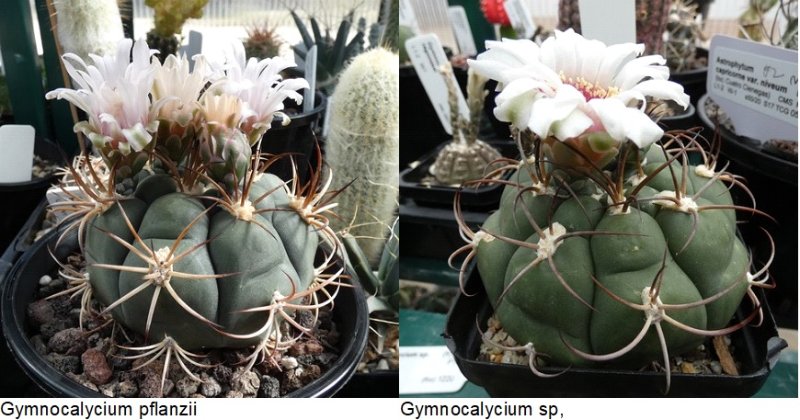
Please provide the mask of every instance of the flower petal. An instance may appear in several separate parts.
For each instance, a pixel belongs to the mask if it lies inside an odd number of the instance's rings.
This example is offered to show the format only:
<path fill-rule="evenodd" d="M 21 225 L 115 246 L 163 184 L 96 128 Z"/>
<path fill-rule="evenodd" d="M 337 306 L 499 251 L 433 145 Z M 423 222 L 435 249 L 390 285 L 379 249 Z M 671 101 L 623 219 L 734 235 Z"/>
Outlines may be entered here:
<path fill-rule="evenodd" d="M 635 143 L 639 148 L 645 147 L 660 139 L 663 134 L 663 130 L 645 114 L 638 109 L 626 107 L 623 103 L 615 98 L 609 98 L 607 99 L 594 99 L 589 101 L 588 105 L 600 121 L 603 127 L 609 135 L 619 142 L 623 142 L 629 139 Z"/>
<path fill-rule="evenodd" d="M 545 138 L 551 135 L 553 124 L 566 118 L 577 108 L 585 104 L 585 99 L 582 93 L 570 85 L 565 84 L 559 87 L 554 97 L 550 98 L 546 97 L 537 99 L 533 104 L 532 113 L 528 127 L 535 133 L 541 137 Z"/>

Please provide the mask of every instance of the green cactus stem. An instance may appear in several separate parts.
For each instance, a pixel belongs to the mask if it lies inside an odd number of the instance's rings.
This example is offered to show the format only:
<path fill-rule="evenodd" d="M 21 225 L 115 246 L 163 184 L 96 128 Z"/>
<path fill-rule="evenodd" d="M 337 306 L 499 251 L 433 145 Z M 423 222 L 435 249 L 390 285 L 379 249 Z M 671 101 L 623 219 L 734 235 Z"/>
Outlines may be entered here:
<path fill-rule="evenodd" d="M 547 362 L 554 366 L 582 366 L 604 363 L 635 369 L 653 361 L 664 363 L 669 390 L 669 354 L 679 354 L 700 345 L 706 336 L 724 335 L 734 331 L 761 315 L 753 287 L 772 287 L 767 281 L 768 260 L 762 267 L 751 261 L 746 247 L 737 235 L 735 210 L 764 215 L 757 210 L 733 205 L 728 185 L 743 186 L 736 176 L 716 169 L 716 156 L 704 151 L 694 132 L 671 137 L 641 153 L 633 144 L 624 145 L 616 162 L 591 174 L 571 174 L 548 165 L 539 144 L 538 154 L 518 163 L 518 169 L 505 186 L 499 207 L 476 232 L 463 223 L 458 200 L 455 208 L 462 235 L 470 241 L 451 258 L 467 253 L 461 269 L 462 277 L 474 258 L 489 299 L 504 329 L 528 354 L 535 373 L 548 377 L 537 368 L 539 355 L 547 354 Z M 745 296 L 752 298 L 754 310 L 740 322 L 731 325 L 731 318 Z M 687 153 L 698 153 L 704 163 L 696 166 L 688 163 Z"/>

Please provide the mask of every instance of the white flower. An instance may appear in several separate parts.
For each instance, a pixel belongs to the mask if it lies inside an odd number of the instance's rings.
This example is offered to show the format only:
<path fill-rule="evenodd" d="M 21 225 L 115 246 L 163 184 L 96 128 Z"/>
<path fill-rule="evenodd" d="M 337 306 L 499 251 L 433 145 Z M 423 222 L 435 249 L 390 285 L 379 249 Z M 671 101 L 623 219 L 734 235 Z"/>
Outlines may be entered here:
<path fill-rule="evenodd" d="M 280 72 L 290 67 L 295 67 L 295 63 L 280 57 L 268 58 L 259 61 L 253 57 L 246 61 L 243 45 L 239 42 L 234 42 L 230 51 L 228 51 L 226 63 L 224 67 L 225 78 L 220 80 L 209 92 L 220 89 L 228 94 L 235 95 L 243 101 L 243 119 L 241 128 L 244 133 L 253 137 L 260 137 L 270 126 L 274 117 L 278 116 L 288 122 L 286 115 L 281 112 L 284 108 L 283 102 L 286 98 L 290 98 L 298 104 L 302 103 L 303 96 L 296 91 L 309 88 L 308 82 L 301 78 L 283 80 Z"/>
<path fill-rule="evenodd" d="M 152 53 L 145 41 L 139 40 L 135 44 L 129 39 L 124 39 L 118 44 L 116 54 L 103 56 L 90 55 L 93 64 L 88 64 L 77 55 L 68 53 L 62 56 L 63 62 L 77 89 L 59 88 L 47 93 L 46 99 L 65 99 L 87 113 L 88 120 L 77 123 L 74 130 L 84 133 L 98 149 L 108 147 L 118 150 L 124 155 L 129 154 L 131 150 L 140 151 L 152 140 L 152 134 L 157 128 L 157 106 L 153 106 L 149 96 L 153 80 L 153 68 L 150 63 Z"/>
<path fill-rule="evenodd" d="M 204 57 L 200 55 L 194 57 L 194 68 L 190 73 L 189 59 L 185 56 L 177 57 L 170 54 L 162 65 L 158 60 L 154 60 L 155 76 L 152 91 L 154 100 L 165 100 L 159 111 L 159 118 L 176 122 L 183 127 L 187 126 L 194 117 L 195 111 L 199 109 L 199 97 L 209 80 L 208 66 Z"/>
<path fill-rule="evenodd" d="M 643 112 L 648 98 L 671 100 L 684 107 L 688 106 L 689 99 L 679 84 L 668 81 L 669 73 L 663 57 L 656 55 L 638 57 L 644 50 L 644 45 L 630 43 L 607 46 L 599 41 L 586 39 L 570 29 L 564 32 L 556 31 L 555 37 L 546 40 L 540 47 L 528 40 L 486 41 L 487 51 L 468 63 L 477 72 L 498 81 L 501 92 L 496 99 L 495 116 L 502 121 L 510 122 L 520 129 L 528 128 L 542 138 L 554 137 L 563 142 L 585 134 L 604 132 L 618 142 L 630 140 L 640 147 L 645 147 L 661 138 L 664 131 Z"/>

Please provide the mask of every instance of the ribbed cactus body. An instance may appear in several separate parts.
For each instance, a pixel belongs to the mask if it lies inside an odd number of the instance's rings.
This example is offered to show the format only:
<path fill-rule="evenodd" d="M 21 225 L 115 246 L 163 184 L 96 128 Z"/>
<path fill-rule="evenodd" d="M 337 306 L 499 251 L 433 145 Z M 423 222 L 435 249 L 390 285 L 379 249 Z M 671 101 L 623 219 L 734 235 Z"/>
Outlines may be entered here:
<path fill-rule="evenodd" d="M 330 131 L 325 146 L 326 158 L 329 165 L 337 170 L 337 177 L 333 188 L 343 188 L 348 182 L 355 180 L 337 199 L 339 204 L 335 211 L 341 217 L 331 221 L 337 231 L 351 225 L 357 226 L 349 232 L 359 239 L 359 244 L 373 265 L 377 263 L 385 238 L 392 223 L 397 203 L 399 157 L 399 78 L 398 55 L 382 48 L 376 48 L 358 56 L 342 74 L 333 96 L 332 114 L 330 120 Z"/>
<path fill-rule="evenodd" d="M 675 72 L 680 72 L 691 70 L 694 64 L 698 42 L 702 36 L 702 29 L 700 23 L 697 18 L 697 13 L 696 6 L 690 6 L 681 0 L 677 0 L 671 7 L 666 31 L 665 48 L 665 58 L 670 69 Z"/>
<path fill-rule="evenodd" d="M 667 314 L 682 323 L 704 330 L 717 330 L 727 325 L 747 289 L 748 253 L 737 235 L 733 210 L 698 211 L 694 229 L 693 215 L 651 202 L 624 213 L 609 210 L 606 199 L 591 183 L 584 181 L 572 184 L 573 195 L 556 195 L 550 190 L 536 194 L 521 190 L 531 185 L 527 170 L 520 170 L 510 178 L 519 185 L 506 186 L 499 210 L 491 215 L 482 227 L 484 234 L 477 244 L 477 265 L 489 297 L 504 328 L 520 344 L 532 342 L 537 352 L 547 354 L 556 365 L 584 365 L 588 363 L 565 346 L 564 341 L 581 351 L 593 354 L 608 354 L 623 348 L 639 334 L 644 323 L 644 314 L 613 299 L 608 292 L 634 304 L 643 304 L 642 291 L 651 286 L 664 266 L 659 297 L 664 304 L 696 303 L 732 288 L 713 302 L 681 309 L 667 310 Z M 731 198 L 725 185 L 717 180 L 706 186 L 711 179 L 698 175 L 691 166 L 688 171 L 687 196 L 699 191 L 696 205 L 731 205 Z M 662 353 L 656 331 L 650 328 L 644 339 L 619 362 L 633 364 L 660 359 Z M 678 354 L 700 344 L 704 338 L 662 322 L 669 354 Z M 511 243 L 500 236 L 533 244 L 545 244 L 529 220 L 534 220 L 550 238 L 571 232 L 596 232 L 566 237 L 550 252 L 552 266 L 546 257 L 531 266 L 532 262 L 547 253 Z M 675 190 L 669 170 L 663 170 L 637 194 L 640 200 L 664 191 Z M 652 162 L 644 167 L 645 173 L 653 173 L 661 162 Z M 571 294 L 562 283 L 562 279 L 586 304 Z M 633 190 L 634 185 L 625 185 L 627 191 Z"/>
<path fill-rule="evenodd" d="M 127 267 L 148 267 L 147 263 L 135 252 L 115 241 L 109 234 L 113 234 L 140 250 L 145 249 L 135 238 L 126 222 L 126 217 L 148 248 L 154 252 L 171 247 L 187 226 L 188 231 L 174 251 L 174 255 L 198 247 L 174 264 L 173 271 L 208 276 L 224 274 L 222 278 L 186 279 L 173 276 L 168 282 L 184 302 L 203 317 L 219 325 L 220 330 L 236 334 L 250 334 L 266 323 L 266 312 L 240 313 L 246 309 L 269 305 L 277 291 L 284 296 L 307 289 L 314 276 L 314 259 L 318 244 L 317 232 L 289 207 L 290 200 L 277 177 L 265 173 L 251 188 L 249 199 L 253 203 L 266 194 L 265 198 L 255 204 L 256 209 L 275 209 L 269 212 L 253 215 L 252 221 L 239 219 L 219 207 L 202 215 L 208 204 L 195 197 L 177 191 L 172 178 L 162 175 L 152 175 L 140 183 L 134 196 L 119 203 L 124 212 L 116 205 L 92 219 L 86 231 L 85 253 L 89 266 L 90 281 L 96 298 L 104 305 L 109 305 L 143 284 L 143 273 L 97 267 L 96 264 L 123 265 Z M 163 287 L 156 303 L 148 338 L 155 342 L 169 335 L 185 349 L 240 347 L 252 344 L 262 338 L 238 339 L 225 336 L 181 307 Z M 156 285 L 151 285 L 111 311 L 115 319 L 140 334 L 145 334 L 145 328 Z"/>

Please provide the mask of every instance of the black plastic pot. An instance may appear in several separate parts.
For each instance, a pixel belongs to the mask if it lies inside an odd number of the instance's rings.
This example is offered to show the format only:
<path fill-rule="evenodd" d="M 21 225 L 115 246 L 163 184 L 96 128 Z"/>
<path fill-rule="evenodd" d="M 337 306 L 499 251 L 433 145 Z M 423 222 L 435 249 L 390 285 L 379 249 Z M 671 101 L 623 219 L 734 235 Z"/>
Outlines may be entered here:
<path fill-rule="evenodd" d="M 776 246 L 775 258 L 770 269 L 771 276 L 777 284 L 777 288 L 767 295 L 775 315 L 779 326 L 796 329 L 798 310 L 798 269 L 797 265 L 798 245 L 798 164 L 778 157 L 764 150 L 759 141 L 738 135 L 720 125 L 719 132 L 722 138 L 721 150 L 722 158 L 718 167 L 730 160 L 729 172 L 745 177 L 748 187 L 754 195 L 758 209 L 768 214 L 776 220 L 776 226 L 768 221 L 759 224 L 766 227 L 774 239 Z M 740 229 L 747 244 L 751 245 L 755 261 L 766 262 L 771 254 L 771 246 L 769 241 L 761 230 L 752 224 L 741 224 Z M 715 122 L 711 120 L 706 111 L 705 103 L 708 96 L 704 96 L 700 101 L 698 107 L 698 114 L 705 127 L 704 135 L 709 138 L 715 129 Z M 752 203 L 750 197 L 738 188 L 733 188 L 731 192 L 736 204 L 751 207 Z"/>
<path fill-rule="evenodd" d="M 665 117 L 660 119 L 659 124 L 666 130 L 687 130 L 691 128 L 699 126 L 700 122 L 696 114 L 695 106 L 690 103 L 686 110 L 679 110 L 676 115 Z"/>
<path fill-rule="evenodd" d="M 5 250 L 32 212 L 45 196 L 46 191 L 56 180 L 56 175 L 43 178 L 35 178 L 30 181 L 13 183 L 0 183 L 0 225 L 0 250 Z M 64 162 L 61 149 L 54 143 L 40 137 L 36 137 L 34 145 L 34 153 L 44 159 L 61 164 Z"/>
<path fill-rule="evenodd" d="M 427 206 L 448 208 L 452 211 L 453 202 L 458 188 L 446 186 L 420 184 L 423 178 L 430 177 L 429 168 L 434 163 L 439 152 L 446 144 L 442 144 L 434 150 L 419 158 L 419 164 L 413 168 L 407 168 L 401 171 L 399 185 L 401 197 L 413 200 L 420 206 Z M 461 200 L 462 208 L 486 210 L 496 208 L 502 194 L 503 186 L 498 184 L 463 188 L 461 192 Z M 518 152 L 515 144 L 509 141 L 492 141 L 488 143 L 498 149 L 503 157 L 518 158 Z"/>
<path fill-rule="evenodd" d="M 447 318 L 444 335 L 447 346 L 454 355 L 459 368 L 468 380 L 484 388 L 493 397 L 661 397 L 665 386 L 665 373 L 587 368 L 571 368 L 559 376 L 551 378 L 541 378 L 533 374 L 528 366 L 492 363 L 478 360 L 481 337 L 476 325 L 476 319 L 483 330 L 492 311 L 477 270 L 473 269 L 466 285 L 467 292 L 476 294 L 470 297 L 459 295 Z M 744 397 L 754 395 L 765 382 L 781 351 L 788 344 L 778 334 L 769 306 L 764 304 L 765 320 L 760 327 L 745 327 L 730 336 L 735 348 L 734 359 L 741 363 L 741 376 L 672 373 L 669 397 Z M 747 315 L 753 310 L 745 303 L 737 313 L 737 320 Z M 558 367 L 545 367 L 540 369 L 544 373 L 556 374 L 565 369 Z"/>
<path fill-rule="evenodd" d="M 459 230 L 452 207 L 427 207 L 419 206 L 411 200 L 401 198 L 399 211 L 400 215 L 400 229 L 404 238 L 400 243 L 401 265 L 404 258 L 413 257 L 431 258 L 441 260 L 446 260 L 456 250 L 466 244 L 459 234 Z M 463 210 L 462 214 L 465 223 L 474 230 L 478 229 L 484 222 L 488 216 L 489 212 Z"/>
<path fill-rule="evenodd" d="M 399 162 L 400 168 L 404 168 L 428 151 L 435 145 L 448 137 L 437 116 L 436 112 L 425 91 L 423 86 L 412 65 L 401 65 L 399 70 L 400 80 L 400 116 L 402 123 L 400 127 L 400 136 L 402 143 Z"/>
<path fill-rule="evenodd" d="M 2 325 L 7 344 L 18 363 L 32 380 L 49 395 L 57 397 L 73 397 L 88 398 L 104 396 L 73 381 L 49 364 L 34 348 L 28 337 L 26 317 L 27 306 L 35 296 L 39 278 L 54 271 L 58 266 L 48 252 L 49 247 L 57 258 L 62 259 L 77 250 L 76 235 L 71 235 L 55 247 L 59 232 L 54 231 L 35 243 L 19 260 L 8 275 L 2 290 Z M 331 397 L 352 377 L 366 345 L 368 333 L 368 309 L 361 289 L 356 280 L 353 287 L 341 287 L 335 301 L 334 320 L 341 338 L 339 357 L 321 377 L 303 388 L 286 395 L 286 397 Z"/>
<path fill-rule="evenodd" d="M 290 99 L 284 101 L 285 111 L 291 117 L 291 122 L 286 126 L 282 126 L 280 121 L 274 121 L 271 127 L 262 138 L 261 151 L 272 154 L 279 154 L 290 153 L 297 166 L 301 182 L 305 183 L 309 178 L 309 168 L 314 168 L 316 163 L 316 156 L 315 149 L 318 137 L 318 130 L 327 105 L 327 97 L 318 90 L 315 94 L 315 101 L 314 108 L 308 112 L 300 112 L 297 105 Z M 276 175 L 285 180 L 290 180 L 292 176 L 292 166 L 290 157 L 285 157 L 272 164 L 267 171 Z M 319 149 L 323 149 L 321 144 Z"/>
<path fill-rule="evenodd" d="M 669 80 L 679 83 L 684 87 L 684 92 L 690 96 L 691 103 L 696 106 L 700 98 L 706 94 L 707 87 L 706 83 L 707 75 L 707 67 L 704 67 L 677 73 L 671 73 Z M 696 53 L 696 57 L 701 58 L 708 58 L 708 50 L 704 48 L 697 48 Z"/>
<path fill-rule="evenodd" d="M 334 396 L 348 398 L 397 398 L 399 391 L 399 370 L 386 370 L 366 373 L 355 373 L 348 383 Z"/>

